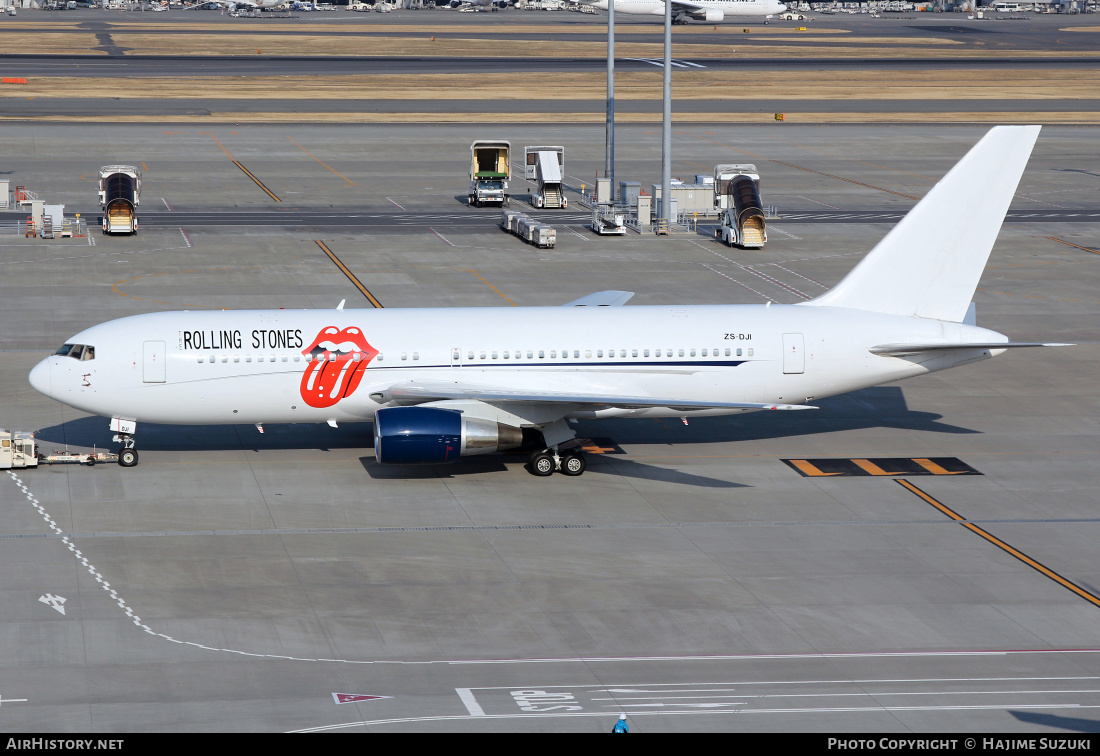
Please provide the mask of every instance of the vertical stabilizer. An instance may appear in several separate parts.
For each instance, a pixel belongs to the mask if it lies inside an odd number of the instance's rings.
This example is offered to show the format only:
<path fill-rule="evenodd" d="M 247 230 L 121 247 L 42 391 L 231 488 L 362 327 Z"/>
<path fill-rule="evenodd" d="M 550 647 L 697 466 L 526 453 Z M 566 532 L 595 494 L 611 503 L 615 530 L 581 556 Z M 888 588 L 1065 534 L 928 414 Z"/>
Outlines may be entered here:
<path fill-rule="evenodd" d="M 959 322 L 963 320 L 1039 133 L 1041 126 L 1001 126 L 991 129 L 837 286 L 808 304 L 841 307 Z"/>

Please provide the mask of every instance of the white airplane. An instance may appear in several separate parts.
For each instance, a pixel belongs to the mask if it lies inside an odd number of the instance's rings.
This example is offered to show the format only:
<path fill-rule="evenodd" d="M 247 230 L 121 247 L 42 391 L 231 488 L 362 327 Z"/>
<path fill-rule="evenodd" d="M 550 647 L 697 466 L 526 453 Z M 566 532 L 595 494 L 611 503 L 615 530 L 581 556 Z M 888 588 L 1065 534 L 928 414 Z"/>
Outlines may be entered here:
<path fill-rule="evenodd" d="M 631 292 L 600 292 L 559 307 L 361 310 L 286 310 L 163 312 L 121 318 L 80 331 L 30 371 L 30 382 L 38 391 L 85 412 L 110 417 L 123 466 L 137 464 L 136 423 L 241 424 L 347 422 L 373 421 L 375 457 L 381 463 L 439 463 L 523 446 L 524 436 L 541 440 L 528 462 L 531 473 L 580 475 L 586 467 L 568 420 L 616 417 L 686 417 L 724 415 L 759 410 L 803 410 L 820 398 L 987 359 L 1011 347 L 1055 345 L 1009 342 L 1005 335 L 975 326 L 972 297 L 1041 127 L 994 127 L 888 234 L 840 283 L 819 298 L 795 305 L 623 306 Z"/>
<path fill-rule="evenodd" d="M 290 2 L 293 0 L 205 0 L 187 9 L 189 10 L 200 8 L 210 3 L 220 5 L 226 8 L 230 11 L 234 11 L 238 8 L 246 8 L 252 10 L 260 10 L 277 8 Z"/>
<path fill-rule="evenodd" d="M 713 23 L 722 22 L 726 16 L 742 17 L 747 16 L 769 16 L 781 13 L 786 9 L 786 5 L 776 0 L 673 0 L 672 15 L 673 23 L 687 23 L 688 19 Z M 614 0 L 615 13 L 665 16 L 664 0 Z M 598 0 L 591 2 L 579 0 L 602 10 L 608 10 L 608 0 Z"/>

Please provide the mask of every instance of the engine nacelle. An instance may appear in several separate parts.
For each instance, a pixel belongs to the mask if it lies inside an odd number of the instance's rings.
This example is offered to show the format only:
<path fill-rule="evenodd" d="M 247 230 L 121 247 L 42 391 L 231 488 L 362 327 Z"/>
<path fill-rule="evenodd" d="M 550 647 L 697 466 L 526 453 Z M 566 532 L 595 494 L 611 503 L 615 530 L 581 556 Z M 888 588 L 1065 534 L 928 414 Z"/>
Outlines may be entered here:
<path fill-rule="evenodd" d="M 708 23 L 718 23 L 724 21 L 724 11 L 719 8 L 707 8 L 702 20 Z"/>
<path fill-rule="evenodd" d="M 460 456 L 483 454 L 520 447 L 522 443 L 522 429 L 488 419 L 468 416 L 458 410 L 423 406 L 382 408 L 376 411 L 374 423 L 376 461 L 385 464 L 437 464 L 457 461 Z"/>

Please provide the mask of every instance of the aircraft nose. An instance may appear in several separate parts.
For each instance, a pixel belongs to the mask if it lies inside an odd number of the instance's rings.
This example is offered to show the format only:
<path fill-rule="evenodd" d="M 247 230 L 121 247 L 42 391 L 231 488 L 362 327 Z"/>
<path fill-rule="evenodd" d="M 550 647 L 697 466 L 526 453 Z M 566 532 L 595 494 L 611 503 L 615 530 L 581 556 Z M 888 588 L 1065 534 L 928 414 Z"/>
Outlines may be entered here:
<path fill-rule="evenodd" d="M 786 4 L 780 3 L 778 6 L 778 10 L 775 12 L 780 13 L 784 12 L 787 8 Z"/>
<path fill-rule="evenodd" d="M 50 359 L 45 359 L 36 365 L 31 371 L 29 375 L 29 381 L 32 387 L 41 393 L 47 396 L 51 396 L 52 382 L 51 372 L 52 368 Z"/>

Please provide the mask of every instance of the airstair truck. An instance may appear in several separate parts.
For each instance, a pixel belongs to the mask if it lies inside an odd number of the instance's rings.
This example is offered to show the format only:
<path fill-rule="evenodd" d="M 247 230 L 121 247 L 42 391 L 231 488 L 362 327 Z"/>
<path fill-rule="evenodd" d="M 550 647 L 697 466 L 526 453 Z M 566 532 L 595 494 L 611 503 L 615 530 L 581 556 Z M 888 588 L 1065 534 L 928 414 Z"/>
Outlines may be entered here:
<path fill-rule="evenodd" d="M 507 206 L 509 201 L 510 157 L 510 142 L 505 140 L 477 140 L 472 143 L 471 154 L 470 186 L 468 197 L 468 203 L 477 207 L 488 204 L 492 205 Z"/>
<path fill-rule="evenodd" d="M 720 227 L 715 231 L 716 237 L 728 245 L 746 248 L 762 248 L 767 241 L 765 217 L 759 194 L 759 176 L 754 165 L 728 165 L 716 165 L 714 176 L 714 204 L 722 210 Z"/>
<path fill-rule="evenodd" d="M 567 200 L 564 193 L 562 157 L 564 152 L 562 148 L 557 148 L 560 152 L 553 149 L 537 151 L 536 170 L 537 189 L 532 196 L 532 204 L 537 208 L 567 208 Z"/>
<path fill-rule="evenodd" d="M 104 234 L 136 234 L 138 229 L 138 221 L 135 208 L 139 205 L 139 198 L 141 182 L 141 173 L 136 167 L 123 165 L 103 166 L 99 173 L 99 200 L 102 210 L 102 229 Z"/>

